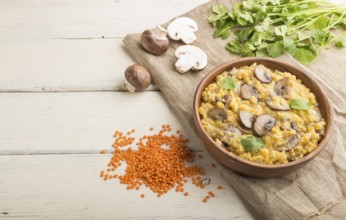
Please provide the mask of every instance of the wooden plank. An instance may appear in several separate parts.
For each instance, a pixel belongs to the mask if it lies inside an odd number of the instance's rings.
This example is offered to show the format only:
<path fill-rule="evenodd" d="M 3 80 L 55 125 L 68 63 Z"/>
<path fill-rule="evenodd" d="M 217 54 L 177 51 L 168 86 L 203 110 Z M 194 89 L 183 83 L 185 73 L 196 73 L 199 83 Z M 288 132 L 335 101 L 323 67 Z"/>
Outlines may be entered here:
<path fill-rule="evenodd" d="M 0 2 L 0 38 L 7 39 L 30 38 L 89 38 L 114 37 L 122 37 L 127 33 L 142 31 L 147 28 L 151 28 L 191 9 L 208 0 L 159 0 L 148 0 L 144 1 L 140 0 L 77 0 L 73 1 L 63 0 L 4 0 Z"/>
<path fill-rule="evenodd" d="M 124 76 L 125 69 L 134 62 L 122 47 L 123 45 L 121 39 L 63 40 L 47 40 L 43 39 L 35 40 L 30 39 L 12 40 L 8 40 L 0 39 L 1 50 L 0 51 L 0 70 L 1 74 L 0 83 L 0 92 L 27 91 L 105 91 L 114 91 L 123 90 Z M 151 87 L 150 91 L 157 88 Z"/>
<path fill-rule="evenodd" d="M 189 183 L 184 187 L 190 194 L 187 198 L 180 193 L 169 192 L 160 198 L 143 186 L 139 191 L 133 190 L 126 190 L 126 185 L 122 185 L 116 180 L 105 182 L 99 178 L 99 172 L 106 165 L 111 155 L 28 155 L 26 156 L 0 156 L 0 171 L 1 175 L 0 186 L 0 219 L 22 218 L 29 219 L 193 219 L 253 219 L 235 193 L 224 181 L 217 170 L 211 167 L 207 159 L 199 159 L 196 163 L 204 168 L 207 174 L 212 180 L 211 185 L 202 190 Z M 202 200 L 210 189 L 217 195 L 204 204 Z M 221 191 L 216 189 L 217 185 L 223 185 L 225 189 Z M 145 193 L 145 199 L 140 198 L 141 193 Z M 125 171 L 122 167 L 120 173 Z"/>
<path fill-rule="evenodd" d="M 133 128 L 138 131 L 135 135 L 139 137 L 149 133 L 148 127 L 153 126 L 157 132 L 163 124 L 170 123 L 173 129 L 182 129 L 189 139 L 191 131 L 189 131 L 183 128 L 175 115 L 168 106 L 159 92 L 155 92 L 137 93 L 133 94 L 122 92 L 86 92 L 82 93 L 0 93 L 0 154 L 45 154 L 68 153 L 97 153 L 102 149 L 109 148 L 114 141 L 112 136 L 115 130 L 119 129 L 126 132 Z M 196 150 L 202 148 L 197 143 L 197 139 L 191 139 L 189 146 Z"/>

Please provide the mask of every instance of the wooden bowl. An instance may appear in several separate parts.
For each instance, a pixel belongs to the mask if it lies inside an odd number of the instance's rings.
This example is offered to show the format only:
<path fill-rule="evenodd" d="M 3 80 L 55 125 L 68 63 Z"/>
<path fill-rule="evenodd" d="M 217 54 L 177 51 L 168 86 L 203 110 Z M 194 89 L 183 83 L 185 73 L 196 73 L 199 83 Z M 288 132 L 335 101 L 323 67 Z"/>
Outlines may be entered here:
<path fill-rule="evenodd" d="M 304 166 L 321 152 L 326 145 L 332 134 L 333 120 L 333 113 L 329 102 L 325 94 L 317 83 L 309 74 L 304 71 L 284 62 L 272 59 L 260 58 L 240 58 L 242 59 L 232 60 L 217 67 L 204 77 L 197 88 L 194 99 L 194 118 L 196 129 L 206 148 L 216 159 L 229 168 L 243 175 L 255 177 L 274 177 L 283 176 L 292 172 Z M 241 158 L 229 152 L 225 149 L 217 145 L 214 141 L 203 128 L 198 110 L 201 103 L 201 95 L 206 86 L 210 84 L 214 80 L 216 76 L 235 67 L 239 68 L 239 67 L 251 65 L 252 63 L 262 64 L 271 69 L 290 73 L 296 76 L 308 88 L 315 94 L 322 116 L 326 122 L 325 135 L 318 145 L 316 149 L 309 154 L 298 160 L 286 164 L 270 165 L 252 162 Z"/>

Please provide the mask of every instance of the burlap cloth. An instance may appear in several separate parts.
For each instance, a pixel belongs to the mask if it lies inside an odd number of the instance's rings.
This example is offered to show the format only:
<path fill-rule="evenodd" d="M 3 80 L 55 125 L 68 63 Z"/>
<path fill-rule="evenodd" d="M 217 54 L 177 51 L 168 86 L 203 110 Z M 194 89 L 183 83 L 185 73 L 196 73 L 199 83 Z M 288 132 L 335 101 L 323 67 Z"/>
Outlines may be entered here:
<path fill-rule="evenodd" d="M 308 66 L 303 66 L 287 55 L 278 58 L 306 69 L 315 77 L 329 97 L 333 105 L 335 113 L 335 122 L 334 133 L 325 150 L 308 165 L 296 172 L 280 178 L 260 179 L 245 177 L 233 172 L 226 168 L 221 169 L 226 180 L 238 193 L 250 210 L 256 212 L 255 216 L 259 216 L 265 219 L 346 219 L 346 144 L 344 138 L 346 131 L 346 75 L 344 68 L 346 64 L 346 50 L 331 49 L 322 51 L 318 59 L 312 64 Z M 213 29 L 207 21 L 207 17 L 211 12 L 211 7 L 216 1 L 204 4 L 181 16 L 186 16 L 196 20 L 200 28 L 197 33 L 198 39 L 194 44 L 204 50 L 208 55 L 208 67 L 199 73 L 178 74 L 174 67 L 175 60 L 174 51 L 182 43 L 178 42 L 172 43 L 168 52 L 161 56 L 154 56 L 144 51 L 139 44 L 140 34 L 130 34 L 125 37 L 124 42 L 129 51 L 139 63 L 143 65 L 151 72 L 153 80 L 163 93 L 167 101 L 176 111 L 183 125 L 189 127 L 194 130 L 192 107 L 194 93 L 199 82 L 210 70 L 224 62 L 238 57 L 225 50 L 226 41 L 212 38 Z M 222 0 L 217 2 L 222 2 L 230 8 L 237 0 Z M 167 23 L 161 26 L 166 27 Z"/>

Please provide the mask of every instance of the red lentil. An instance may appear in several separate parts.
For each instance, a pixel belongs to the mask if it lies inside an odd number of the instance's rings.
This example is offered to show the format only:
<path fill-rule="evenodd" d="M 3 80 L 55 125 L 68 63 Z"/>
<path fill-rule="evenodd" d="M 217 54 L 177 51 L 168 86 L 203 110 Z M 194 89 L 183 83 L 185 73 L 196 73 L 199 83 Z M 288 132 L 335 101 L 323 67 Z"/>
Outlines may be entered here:
<path fill-rule="evenodd" d="M 200 188 L 204 188 L 200 181 L 201 177 L 205 175 L 204 171 L 198 166 L 185 166 L 185 162 L 194 162 L 194 155 L 187 149 L 186 144 L 189 139 L 184 139 L 180 130 L 175 131 L 177 135 L 171 134 L 169 135 L 165 132 L 172 132 L 171 126 L 169 124 L 162 125 L 162 129 L 156 134 L 146 135 L 140 138 L 138 142 L 134 144 L 139 149 L 133 149 L 129 147 L 126 149 L 120 149 L 123 147 L 132 145 L 135 139 L 129 135 L 135 132 L 135 128 L 123 135 L 119 130 L 115 131 L 114 136 L 115 140 L 112 146 L 114 148 L 111 159 L 106 170 L 100 172 L 100 177 L 105 180 L 118 178 L 121 184 L 127 184 L 126 190 L 132 189 L 139 190 L 142 184 L 149 188 L 160 197 L 171 189 L 175 189 L 176 192 L 183 192 L 183 196 L 188 196 L 189 192 L 184 192 L 184 185 L 190 179 L 194 185 Z M 117 171 L 117 168 L 121 166 L 121 162 L 126 162 L 127 166 L 124 175 L 117 174 L 111 175 L 108 173 Z M 215 196 L 211 191 L 207 197 L 201 201 L 207 202 L 209 198 Z M 139 196 L 144 199 L 144 193 Z M 106 150 L 102 150 L 101 153 L 106 153 Z M 151 126 L 150 131 L 155 130 Z M 199 155 L 200 159 L 203 156 Z M 168 146 L 164 148 L 161 146 Z"/>

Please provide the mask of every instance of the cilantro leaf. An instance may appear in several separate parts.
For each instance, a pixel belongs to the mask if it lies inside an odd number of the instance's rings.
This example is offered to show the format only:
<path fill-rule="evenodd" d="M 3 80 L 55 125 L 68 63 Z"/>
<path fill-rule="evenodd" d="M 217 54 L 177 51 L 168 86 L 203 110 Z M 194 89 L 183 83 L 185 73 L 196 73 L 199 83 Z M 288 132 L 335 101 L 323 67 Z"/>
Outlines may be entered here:
<path fill-rule="evenodd" d="M 342 38 L 339 39 L 335 41 L 335 46 L 338 48 L 344 48 L 345 46 L 345 40 Z"/>
<path fill-rule="evenodd" d="M 254 30 L 252 29 L 244 29 L 236 31 L 235 36 L 236 34 L 236 40 L 240 42 L 241 43 L 247 42 L 252 36 L 252 35 L 254 32 Z"/>
<path fill-rule="evenodd" d="M 226 77 L 221 81 L 221 85 L 220 85 L 222 89 L 228 89 L 233 90 L 236 86 L 235 80 L 231 77 Z"/>
<path fill-rule="evenodd" d="M 309 102 L 306 101 L 298 98 L 295 98 L 290 100 L 290 106 L 292 109 L 301 110 L 306 110 L 310 109 L 311 106 L 310 106 Z"/>
<path fill-rule="evenodd" d="M 243 147 L 245 151 L 249 152 L 253 152 L 255 153 L 259 151 L 265 144 L 265 142 L 263 138 L 257 137 L 250 135 L 252 136 L 247 136 L 246 138 L 242 138 L 240 142 Z"/>
<path fill-rule="evenodd" d="M 223 38 L 221 39 L 225 39 L 229 37 L 231 30 L 232 24 L 230 23 L 226 23 L 226 24 L 220 27 L 214 32 L 213 36 L 214 38 L 221 37 Z"/>
<path fill-rule="evenodd" d="M 322 30 L 323 29 L 327 27 L 328 25 L 328 19 L 325 17 L 321 17 L 317 19 L 314 23 L 314 28 Z"/>
<path fill-rule="evenodd" d="M 284 51 L 284 46 L 283 41 L 277 41 L 277 42 L 269 44 L 268 45 L 267 51 L 268 51 L 269 56 L 273 57 L 274 58 L 278 57 L 284 54 L 285 50 Z"/>
<path fill-rule="evenodd" d="M 255 32 L 252 36 L 250 40 L 254 45 L 255 46 L 259 46 L 262 42 L 263 36 L 262 38 L 262 33 L 258 32 Z"/>
<path fill-rule="evenodd" d="M 314 30 L 312 35 L 314 39 L 315 42 L 320 45 L 325 45 L 330 39 L 329 32 L 323 30 L 317 29 L 315 30 Z"/>
<path fill-rule="evenodd" d="M 241 48 L 242 48 L 239 42 L 234 40 L 233 40 L 229 41 L 229 42 L 226 47 L 226 49 L 236 54 L 240 54 L 241 52 Z"/>
<path fill-rule="evenodd" d="M 248 42 L 246 42 L 242 48 L 240 52 L 242 56 L 248 57 L 252 57 L 255 56 L 254 52 L 252 52 L 256 50 L 256 48 L 252 43 Z"/>
<path fill-rule="evenodd" d="M 244 10 L 245 9 L 247 9 L 251 11 L 253 10 L 255 3 L 255 1 L 253 0 L 246 0 L 242 2 Z"/>
<path fill-rule="evenodd" d="M 274 31 L 277 36 L 285 36 L 287 31 L 287 27 L 286 25 L 282 25 L 278 27 L 276 27 L 275 26 Z"/>
<path fill-rule="evenodd" d="M 212 7 L 212 11 L 217 14 L 220 15 L 226 14 L 228 12 L 228 8 L 222 4 L 217 4 Z"/>
<path fill-rule="evenodd" d="M 284 37 L 283 40 L 284 47 L 287 52 L 291 54 L 294 54 L 294 52 L 297 46 L 296 45 L 293 39 L 289 37 Z"/>
<path fill-rule="evenodd" d="M 240 14 L 242 11 L 242 6 L 241 2 L 236 2 L 233 7 L 233 11 L 236 13 Z"/>
<path fill-rule="evenodd" d="M 314 1 L 296 0 L 242 0 L 236 2 L 230 10 L 224 4 L 217 4 L 212 7 L 212 14 L 208 18 L 209 23 L 216 28 L 214 34 L 214 38 L 228 38 L 234 29 L 236 38 L 227 44 L 226 49 L 242 56 L 264 56 L 277 57 L 287 52 L 293 56 L 298 61 L 303 64 L 309 64 L 318 56 L 317 50 L 321 47 L 326 47 L 333 42 L 337 48 L 343 48 L 345 43 L 341 40 L 336 40 L 346 34 L 346 32 L 342 32 L 337 38 L 333 40 L 332 30 L 337 28 L 341 29 L 346 27 L 345 9 L 337 5 L 331 3 L 325 4 L 325 0 Z"/>
<path fill-rule="evenodd" d="M 296 48 L 294 52 L 293 57 L 301 63 L 304 64 L 308 64 L 312 63 L 315 59 L 317 55 L 316 52 L 310 49 L 306 48 Z"/>

